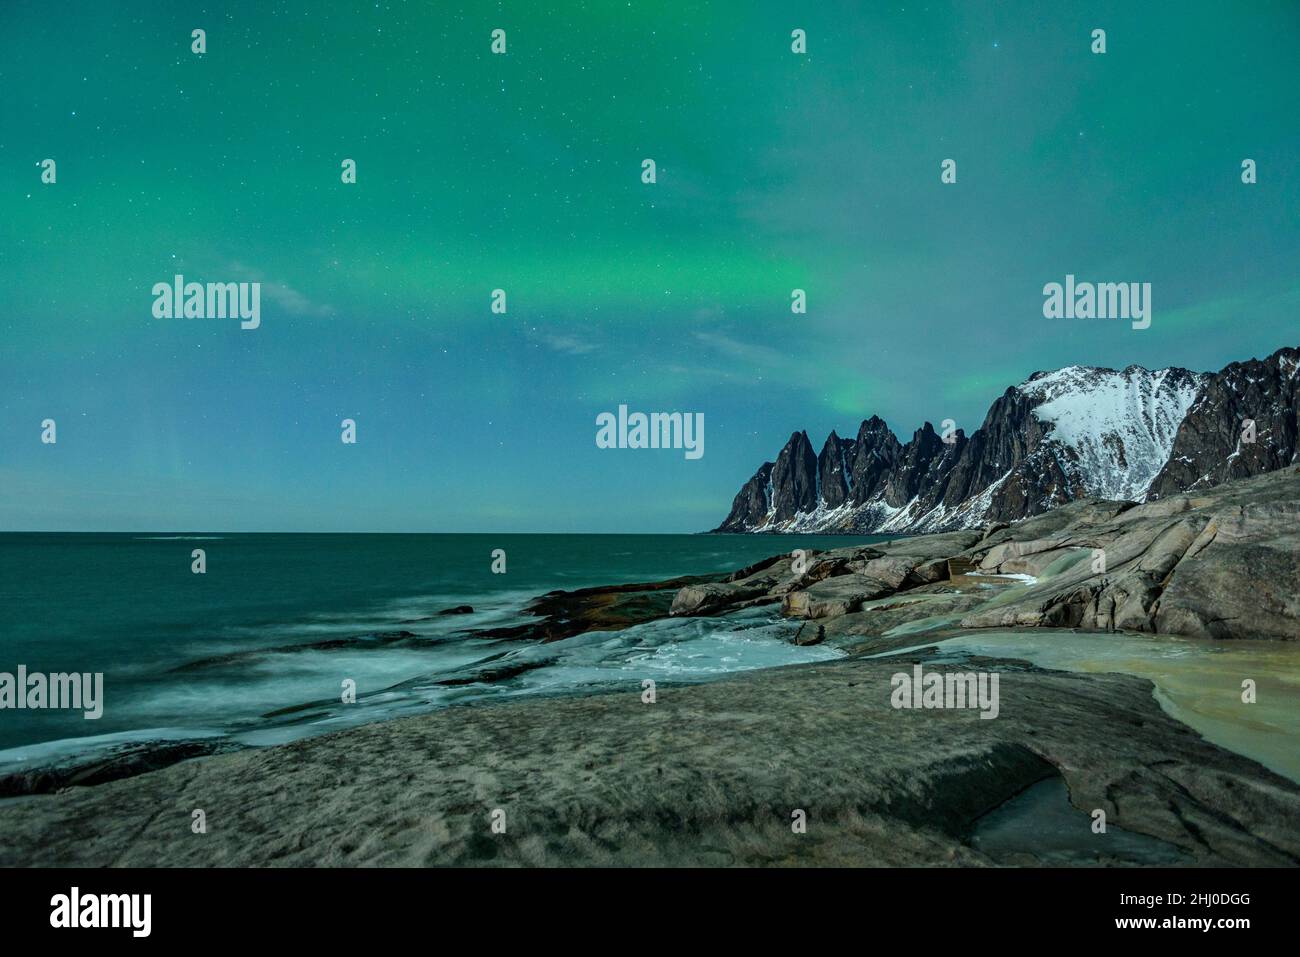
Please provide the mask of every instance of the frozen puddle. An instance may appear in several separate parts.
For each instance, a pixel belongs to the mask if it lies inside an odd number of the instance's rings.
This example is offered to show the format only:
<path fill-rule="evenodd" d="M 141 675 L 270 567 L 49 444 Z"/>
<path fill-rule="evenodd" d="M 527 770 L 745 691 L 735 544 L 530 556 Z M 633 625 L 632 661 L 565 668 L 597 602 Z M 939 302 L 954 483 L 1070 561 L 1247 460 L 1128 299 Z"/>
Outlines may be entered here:
<path fill-rule="evenodd" d="M 1167 842 L 1108 824 L 1105 833 L 1094 833 L 1092 817 L 1070 804 L 1068 787 L 1058 774 L 1047 779 L 1035 784 L 976 821 L 970 841 L 971 846 L 1000 864 L 1011 865 L 1037 864 L 1053 866 L 1105 865 L 1172 866 L 1188 863 L 1189 858 L 1181 849 Z"/>
<path fill-rule="evenodd" d="M 1281 641 L 1216 640 L 1126 633 L 1097 633 L 1044 630 L 1037 632 L 978 632 L 889 652 L 877 657 L 913 652 L 921 647 L 938 647 L 940 654 L 955 653 L 1022 659 L 1042 668 L 1094 673 L 1113 672 L 1148 678 L 1155 686 L 1155 699 L 1170 716 L 1192 728 L 1211 742 L 1252 759 L 1279 774 L 1300 783 L 1300 643 Z M 1250 705 L 1242 701 L 1243 681 L 1254 682 L 1256 701 Z"/>

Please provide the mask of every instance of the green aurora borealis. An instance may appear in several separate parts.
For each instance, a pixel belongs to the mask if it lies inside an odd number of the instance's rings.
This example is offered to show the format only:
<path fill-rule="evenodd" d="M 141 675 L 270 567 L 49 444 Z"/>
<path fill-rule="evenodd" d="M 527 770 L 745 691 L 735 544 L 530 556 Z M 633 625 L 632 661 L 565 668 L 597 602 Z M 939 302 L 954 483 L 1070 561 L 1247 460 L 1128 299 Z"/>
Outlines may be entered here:
<path fill-rule="evenodd" d="M 1300 342 L 1300 4 L 1278 2 L 909 4 L 729 2 L 40 3 L 11 0 L 0 6 L 0 504 L 0 528 L 454 531 L 694 531 L 717 524 L 738 486 L 798 428 L 816 444 L 878 412 L 904 440 L 925 419 L 976 428 L 995 395 L 1034 371 L 1073 363 L 1211 368 Z M 594 417 L 619 405 L 705 413 L 706 456 L 597 450 Z M 1065 276 L 1153 283 L 1153 326 L 1044 320 L 1041 287 Z M 153 320 L 149 288 L 179 273 L 199 281 L 261 280 L 263 325 Z M 59 421 L 58 446 L 39 444 L 40 421 Z M 358 421 L 358 445 L 338 442 L 341 418 Z M 792 288 L 808 290 L 808 315 L 790 314 Z M 957 159 L 958 183 L 940 184 L 939 162 Z M 1256 159 L 1260 182 L 1243 186 L 1239 163 Z M 808 55 L 789 51 L 793 28 L 807 30 Z M 507 30 L 507 55 L 490 53 L 490 31 Z M 489 312 L 490 291 L 508 292 L 508 314 Z M 41 184 L 39 162 L 57 160 L 58 183 Z M 1109 51 L 1091 54 L 1089 32 L 1105 28 Z M 357 160 L 357 184 L 339 182 L 342 159 Z M 189 52 L 193 28 L 207 30 L 207 53 Z M 644 157 L 659 165 L 654 186 L 639 180 Z"/>

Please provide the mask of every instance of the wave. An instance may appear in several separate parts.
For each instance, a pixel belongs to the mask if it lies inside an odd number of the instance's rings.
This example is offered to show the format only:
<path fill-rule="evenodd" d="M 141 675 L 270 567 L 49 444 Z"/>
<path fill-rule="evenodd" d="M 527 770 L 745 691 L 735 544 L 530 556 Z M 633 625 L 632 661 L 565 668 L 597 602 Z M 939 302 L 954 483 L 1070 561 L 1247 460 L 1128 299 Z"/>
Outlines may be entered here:
<path fill-rule="evenodd" d="M 545 644 L 469 636 L 485 626 L 532 620 L 523 610 L 536 594 L 522 591 L 474 596 L 472 614 L 438 616 L 436 612 L 466 598 L 437 594 L 390 600 L 365 614 L 331 615 L 227 629 L 216 639 L 184 650 L 195 656 L 149 675 L 137 673 L 116 689 L 111 715 L 114 725 L 144 728 L 87 738 L 71 738 L 0 752 L 0 777 L 15 770 L 109 762 L 118 774 L 135 773 L 219 749 L 278 744 L 339 729 L 421 713 L 459 703 L 623 689 L 639 695 L 642 681 L 688 683 L 711 680 L 737 671 L 830 659 L 843 654 L 826 646 L 801 647 L 789 643 L 799 625 L 760 607 L 717 618 L 665 618 L 611 631 L 592 631 Z M 343 702 L 345 681 L 355 690 L 355 701 Z M 355 631 L 362 621 L 380 629 Z M 399 626 L 409 616 L 420 622 Z M 53 787 L 68 777 L 55 775 Z"/>

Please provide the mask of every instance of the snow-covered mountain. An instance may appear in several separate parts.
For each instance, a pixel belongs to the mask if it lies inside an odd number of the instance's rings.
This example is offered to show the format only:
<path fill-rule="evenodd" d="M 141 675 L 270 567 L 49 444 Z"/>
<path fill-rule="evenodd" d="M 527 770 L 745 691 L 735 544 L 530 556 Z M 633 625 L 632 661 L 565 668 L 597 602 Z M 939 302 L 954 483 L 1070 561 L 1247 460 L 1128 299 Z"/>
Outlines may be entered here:
<path fill-rule="evenodd" d="M 1150 371 L 1135 365 L 1122 371 L 1072 366 L 1050 373 L 1039 373 L 1016 388 L 1037 402 L 1031 413 L 1041 422 L 1053 425 L 1044 441 L 1072 462 L 1079 482 L 1090 497 L 1140 501 L 1169 456 L 1179 426 L 1208 376 L 1177 368 Z"/>
<path fill-rule="evenodd" d="M 737 494 L 719 532 L 917 532 L 981 526 L 994 521 L 1014 521 L 1084 497 L 1140 501 L 1185 488 L 1269 470 L 1298 460 L 1297 382 L 1300 350 L 1286 347 L 1264 360 L 1236 363 L 1213 375 L 1175 368 L 1151 371 L 1135 365 L 1121 371 L 1079 366 L 1035 374 L 997 398 L 980 427 L 968 437 L 960 429 L 945 443 L 927 421 L 904 445 L 878 416 L 863 421 L 855 439 L 842 439 L 833 431 L 817 455 L 805 432 L 794 433 L 773 462 L 765 463 Z M 1242 450 L 1238 434 L 1246 418 L 1254 418 L 1262 447 Z"/>

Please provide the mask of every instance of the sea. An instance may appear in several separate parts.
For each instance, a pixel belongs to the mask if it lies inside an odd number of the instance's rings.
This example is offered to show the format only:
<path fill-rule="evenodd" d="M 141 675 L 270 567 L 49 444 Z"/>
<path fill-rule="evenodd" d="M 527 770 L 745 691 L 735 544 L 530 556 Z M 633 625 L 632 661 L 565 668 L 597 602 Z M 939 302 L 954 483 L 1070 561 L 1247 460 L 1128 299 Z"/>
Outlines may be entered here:
<path fill-rule="evenodd" d="M 774 554 L 883 541 L 879 536 L 345 534 L 0 533 L 0 673 L 103 673 L 103 714 L 93 720 L 74 710 L 0 709 L 0 772 L 89 760 L 141 742 L 221 739 L 232 746 L 261 746 L 461 703 L 622 688 L 639 695 L 642 681 L 698 683 L 741 670 L 836 658 L 836 650 L 788 643 L 798 626 L 768 606 L 721 618 L 672 619 L 547 643 L 474 637 L 474 631 L 535 621 L 524 610 L 532 599 L 550 591 L 729 572 Z M 192 571 L 194 549 L 204 551 L 205 573 Z M 473 613 L 440 616 L 440 610 L 468 604 Z M 355 686 L 355 703 L 343 703 L 345 681 Z M 504 574 L 493 571 L 496 550 L 504 551 Z"/>

